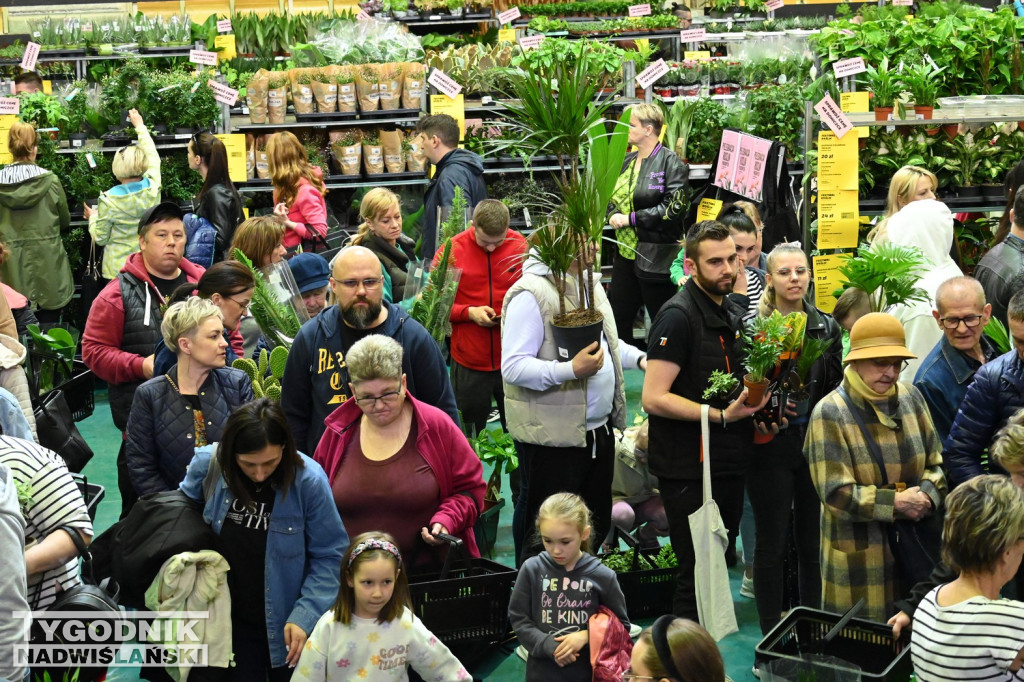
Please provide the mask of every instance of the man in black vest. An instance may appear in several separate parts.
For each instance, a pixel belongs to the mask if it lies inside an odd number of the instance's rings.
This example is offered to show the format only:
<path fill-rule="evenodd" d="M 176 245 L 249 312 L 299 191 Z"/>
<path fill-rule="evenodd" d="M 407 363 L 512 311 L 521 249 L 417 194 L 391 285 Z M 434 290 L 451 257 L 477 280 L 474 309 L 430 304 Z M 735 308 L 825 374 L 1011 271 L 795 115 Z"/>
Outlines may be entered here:
<path fill-rule="evenodd" d="M 154 347 L 160 338 L 161 308 L 165 298 L 179 285 L 186 282 L 197 282 L 204 269 L 183 259 L 186 240 L 182 211 L 176 203 L 167 201 L 148 209 L 139 221 L 139 252 L 128 257 L 117 278 L 107 284 L 92 305 L 82 338 L 83 362 L 100 378 L 108 383 L 110 406 L 115 426 L 124 432 L 136 388 L 153 375 Z M 118 485 L 122 500 L 122 519 L 137 499 L 127 471 L 123 442 L 117 457 Z"/>
<path fill-rule="evenodd" d="M 739 267 L 736 249 L 728 228 L 717 221 L 703 221 L 690 228 L 685 241 L 685 264 L 691 276 L 681 290 L 663 306 L 652 324 L 648 345 L 648 365 L 642 393 L 642 408 L 650 414 L 649 455 L 650 471 L 658 477 L 661 496 L 669 520 L 671 541 L 680 565 L 673 603 L 673 614 L 698 621 L 694 574 L 695 558 L 688 517 L 702 506 L 701 403 L 709 403 L 712 492 L 732 541 L 736 535 L 742 511 L 746 463 L 753 437 L 751 416 L 767 403 L 768 396 L 757 406 L 745 406 L 746 389 L 730 402 L 729 396 L 702 397 L 713 369 L 742 377 L 743 353 L 740 331 L 743 307 L 729 298 Z"/>

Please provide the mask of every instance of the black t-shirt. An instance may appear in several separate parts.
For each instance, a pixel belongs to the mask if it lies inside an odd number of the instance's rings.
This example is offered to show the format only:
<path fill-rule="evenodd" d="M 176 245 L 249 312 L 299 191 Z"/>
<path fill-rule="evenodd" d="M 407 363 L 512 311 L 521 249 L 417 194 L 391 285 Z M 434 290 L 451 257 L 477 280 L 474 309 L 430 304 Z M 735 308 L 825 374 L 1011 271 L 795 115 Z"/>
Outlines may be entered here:
<path fill-rule="evenodd" d="M 268 479 L 258 486 L 243 474 L 240 480 L 250 496 L 251 502 L 247 505 L 236 499 L 232 500 L 231 506 L 225 517 L 220 536 L 221 552 L 229 564 L 228 581 L 231 597 L 233 622 L 266 628 L 265 601 L 265 571 L 267 538 L 270 518 L 275 500 L 275 491 Z"/>
<path fill-rule="evenodd" d="M 179 274 L 176 278 L 170 279 L 166 279 L 158 277 L 150 273 L 151 280 L 161 295 L 166 299 L 178 286 L 187 282 L 187 276 L 183 270 L 179 270 Z"/>

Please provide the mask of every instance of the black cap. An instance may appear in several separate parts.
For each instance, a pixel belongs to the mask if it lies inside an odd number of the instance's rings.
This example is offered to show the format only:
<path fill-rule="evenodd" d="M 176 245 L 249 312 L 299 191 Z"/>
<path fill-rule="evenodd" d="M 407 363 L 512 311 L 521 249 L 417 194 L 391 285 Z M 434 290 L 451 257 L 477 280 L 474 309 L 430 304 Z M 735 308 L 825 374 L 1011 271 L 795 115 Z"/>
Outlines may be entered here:
<path fill-rule="evenodd" d="M 165 201 L 148 209 L 144 212 L 138 224 L 138 231 L 140 235 L 146 227 L 152 223 L 172 218 L 183 220 L 185 213 L 176 202 L 170 201 Z"/>

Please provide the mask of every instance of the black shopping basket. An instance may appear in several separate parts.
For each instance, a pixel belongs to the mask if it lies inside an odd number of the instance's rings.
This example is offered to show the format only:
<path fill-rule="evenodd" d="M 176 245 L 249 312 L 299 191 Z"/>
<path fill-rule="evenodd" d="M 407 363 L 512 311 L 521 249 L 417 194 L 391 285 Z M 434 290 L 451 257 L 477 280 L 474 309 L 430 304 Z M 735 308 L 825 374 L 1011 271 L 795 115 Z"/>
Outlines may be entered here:
<path fill-rule="evenodd" d="M 796 607 L 755 647 L 758 657 L 767 662 L 780 659 L 799 661 L 821 657 L 832 657 L 852 664 L 848 670 L 860 672 L 860 679 L 867 681 L 904 682 L 910 678 L 912 667 L 909 632 L 902 633 L 899 639 L 893 639 L 891 626 L 863 619 L 853 618 L 829 641 L 825 642 L 825 635 L 842 619 L 841 615 L 805 607 Z M 844 670 L 841 662 L 816 664 L 829 668 Z"/>
<path fill-rule="evenodd" d="M 58 353 L 35 348 L 30 340 L 26 345 L 28 361 L 26 371 L 30 387 L 30 396 L 34 408 L 45 402 L 45 398 L 55 390 L 62 390 L 75 422 L 82 421 L 94 413 L 94 374 L 79 360 L 70 358 Z"/>
<path fill-rule="evenodd" d="M 624 551 L 618 550 L 602 554 L 599 558 L 617 555 L 630 557 L 630 571 L 614 573 L 628 608 L 628 612 L 631 620 L 656 617 L 666 613 L 667 608 L 671 606 L 677 581 L 678 567 L 659 568 L 654 559 L 655 553 L 639 548 L 637 539 L 617 526 L 615 538 L 624 540 L 630 549 Z"/>
<path fill-rule="evenodd" d="M 448 541 L 450 545 L 441 574 L 410 575 L 409 580 L 414 612 L 431 632 L 441 641 L 450 647 L 467 644 L 491 644 L 502 641 L 509 632 L 508 607 L 517 574 L 517 570 L 483 558 L 468 558 L 462 540 L 449 535 L 441 534 L 437 536 Z"/>

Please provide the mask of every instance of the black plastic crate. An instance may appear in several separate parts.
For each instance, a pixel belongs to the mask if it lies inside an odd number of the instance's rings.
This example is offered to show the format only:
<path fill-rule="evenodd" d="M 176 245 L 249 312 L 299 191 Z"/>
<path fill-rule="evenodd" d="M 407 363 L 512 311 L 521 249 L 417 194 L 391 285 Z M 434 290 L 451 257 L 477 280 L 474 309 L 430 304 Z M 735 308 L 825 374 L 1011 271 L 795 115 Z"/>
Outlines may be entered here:
<path fill-rule="evenodd" d="M 850 672 L 859 669 L 862 681 L 876 680 L 888 682 L 907 682 L 912 672 L 909 632 L 904 632 L 899 639 L 893 639 L 891 626 L 854 617 L 830 642 L 824 642 L 825 635 L 840 621 L 841 615 L 804 607 L 796 607 L 756 646 L 756 653 L 766 661 L 782 659 L 797 660 L 808 660 L 817 655 L 829 656 L 851 663 Z M 840 664 L 817 663 L 821 667 L 844 670 Z"/>
<path fill-rule="evenodd" d="M 503 640 L 508 632 L 508 607 L 517 574 L 517 570 L 487 559 L 473 558 L 448 571 L 446 577 L 431 575 L 411 575 L 409 579 L 414 612 L 438 639 L 448 645 L 474 642 L 491 643 Z"/>
<path fill-rule="evenodd" d="M 628 614 L 631 620 L 657 617 L 670 610 L 676 585 L 677 567 L 665 568 L 647 568 L 654 565 L 653 559 L 639 551 L 640 557 L 636 557 L 634 549 L 601 554 L 601 558 L 613 555 L 621 555 L 633 557 L 633 568 L 627 572 L 615 572 L 616 577 L 628 608 Z"/>
<path fill-rule="evenodd" d="M 94 411 L 94 388 L 95 378 L 92 372 L 80 361 L 75 360 L 74 364 L 73 373 L 69 379 L 53 389 L 63 391 L 68 405 L 71 410 L 74 421 L 81 421 L 92 415 Z"/>
<path fill-rule="evenodd" d="M 83 496 L 89 516 L 91 521 L 95 521 L 98 506 L 105 496 L 105 489 L 103 485 L 89 483 L 87 479 L 84 475 L 72 473 L 72 476 Z"/>

